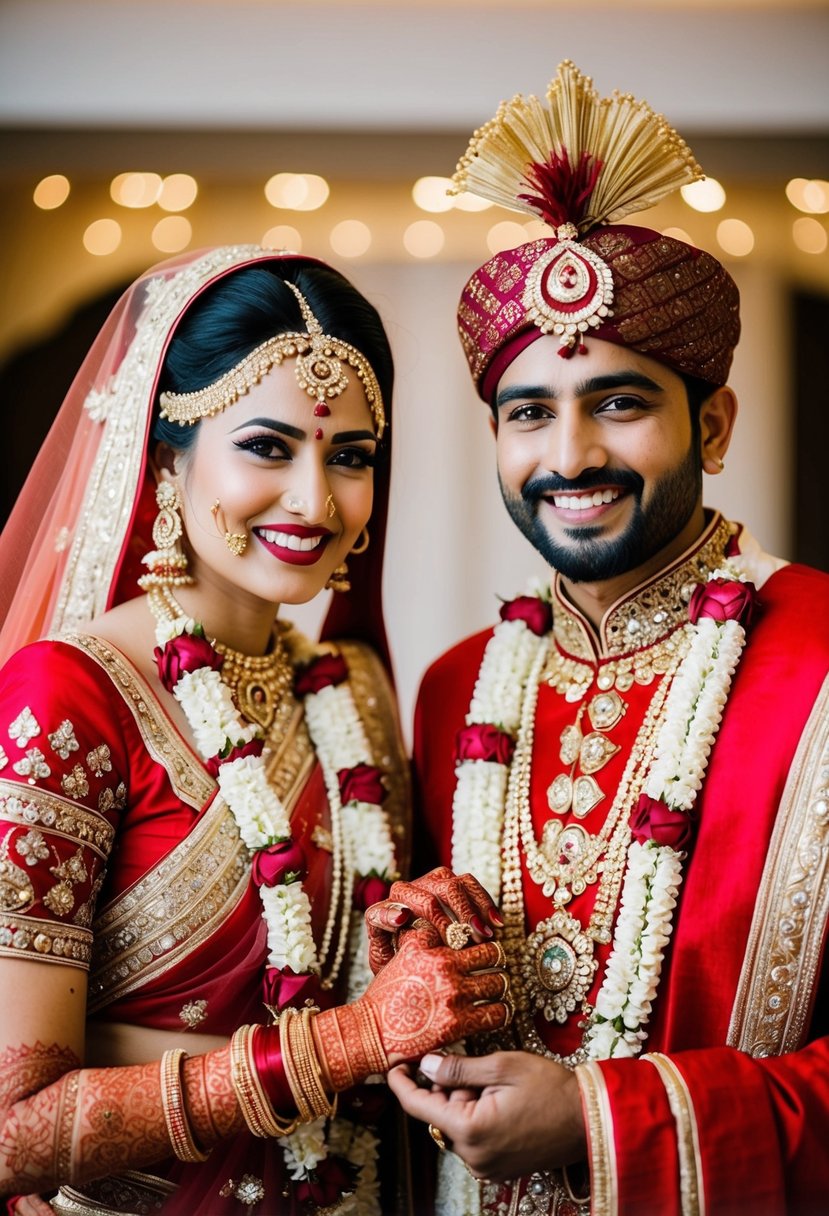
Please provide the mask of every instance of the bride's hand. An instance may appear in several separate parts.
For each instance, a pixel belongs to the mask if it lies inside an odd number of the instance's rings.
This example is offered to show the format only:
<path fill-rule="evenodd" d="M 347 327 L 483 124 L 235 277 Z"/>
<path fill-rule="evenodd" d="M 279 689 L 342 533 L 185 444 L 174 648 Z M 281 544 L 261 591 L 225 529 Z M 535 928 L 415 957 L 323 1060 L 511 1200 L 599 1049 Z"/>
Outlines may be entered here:
<path fill-rule="evenodd" d="M 401 932 L 411 926 L 413 920 L 427 921 L 437 929 L 443 942 L 457 948 L 470 941 L 476 944 L 493 939 L 494 931 L 503 925 L 503 920 L 494 902 L 480 883 L 470 873 L 458 876 L 446 867 L 440 867 L 411 882 L 399 881 L 392 885 L 388 899 L 371 906 L 365 914 L 369 937 L 369 963 L 375 975 L 394 957 L 396 943 Z"/>
<path fill-rule="evenodd" d="M 334 1089 L 343 1089 L 375 1073 L 384 1073 L 395 1063 L 412 1060 L 481 1031 L 493 1031 L 508 1024 L 513 1013 L 503 948 L 495 942 L 478 943 L 456 951 L 443 945 L 434 926 L 426 925 L 406 933 L 396 954 L 355 1003 L 317 1013 L 313 1023 L 315 1041 Z"/>

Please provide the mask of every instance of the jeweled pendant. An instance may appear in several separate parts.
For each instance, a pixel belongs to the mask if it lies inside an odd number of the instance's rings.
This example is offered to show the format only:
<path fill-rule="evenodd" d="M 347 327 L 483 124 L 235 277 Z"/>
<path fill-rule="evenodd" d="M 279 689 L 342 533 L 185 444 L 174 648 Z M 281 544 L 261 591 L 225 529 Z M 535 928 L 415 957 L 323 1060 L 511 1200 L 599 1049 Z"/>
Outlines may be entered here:
<path fill-rule="evenodd" d="M 527 941 L 521 967 L 523 982 L 531 1007 L 542 1011 L 546 1020 L 563 1024 L 571 1013 L 581 1006 L 588 992 L 598 964 L 593 957 L 593 942 L 583 931 L 581 923 L 562 909 L 558 909 L 551 917 L 540 923 Z"/>
<path fill-rule="evenodd" d="M 550 809 L 559 814 L 565 814 L 570 807 L 572 801 L 573 785 L 571 778 L 566 774 L 559 774 L 547 789 L 547 799 Z"/>

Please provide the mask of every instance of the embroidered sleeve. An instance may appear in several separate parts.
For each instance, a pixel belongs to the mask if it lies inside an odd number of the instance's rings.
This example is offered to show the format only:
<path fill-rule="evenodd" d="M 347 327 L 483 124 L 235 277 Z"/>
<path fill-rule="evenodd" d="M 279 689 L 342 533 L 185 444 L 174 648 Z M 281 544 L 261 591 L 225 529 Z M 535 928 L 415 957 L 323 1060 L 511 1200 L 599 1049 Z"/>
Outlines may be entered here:
<path fill-rule="evenodd" d="M 127 800 L 126 764 L 112 700 L 115 692 L 74 649 L 54 642 L 39 642 L 15 654 L 0 674 L 0 955 L 33 955 L 53 962 L 88 967 L 92 943 L 91 921 L 119 816 Z"/>

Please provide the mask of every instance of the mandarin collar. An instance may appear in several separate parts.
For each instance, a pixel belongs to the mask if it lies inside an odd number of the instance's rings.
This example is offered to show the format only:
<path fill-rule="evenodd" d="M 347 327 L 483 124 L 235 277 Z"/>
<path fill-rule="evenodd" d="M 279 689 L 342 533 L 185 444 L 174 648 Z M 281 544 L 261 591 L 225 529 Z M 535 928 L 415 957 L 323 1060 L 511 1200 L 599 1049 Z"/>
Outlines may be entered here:
<path fill-rule="evenodd" d="M 669 565 L 628 592 L 607 609 L 597 631 L 585 616 L 566 598 L 560 574 L 556 573 L 553 580 L 554 638 L 560 649 L 570 656 L 590 662 L 605 658 L 620 657 L 653 645 L 687 621 L 688 602 L 694 585 L 703 581 L 722 565 L 729 540 L 737 528 L 715 511 L 694 544 Z"/>

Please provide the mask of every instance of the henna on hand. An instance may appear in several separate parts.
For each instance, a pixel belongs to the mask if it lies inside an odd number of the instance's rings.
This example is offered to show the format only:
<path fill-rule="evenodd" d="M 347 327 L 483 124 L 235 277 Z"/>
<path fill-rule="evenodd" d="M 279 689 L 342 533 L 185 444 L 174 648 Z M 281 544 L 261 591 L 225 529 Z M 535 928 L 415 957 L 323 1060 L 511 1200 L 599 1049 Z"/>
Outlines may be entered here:
<path fill-rule="evenodd" d="M 439 867 L 421 878 L 410 882 L 397 881 L 392 885 L 388 899 L 370 907 L 365 915 L 369 936 L 369 964 L 376 975 L 394 956 L 396 937 L 402 925 L 393 918 L 393 910 L 403 906 L 409 909 L 415 917 L 427 920 L 437 927 L 443 940 L 447 940 L 447 930 L 454 920 L 471 924 L 474 941 L 488 940 L 493 934 L 493 927 L 500 927 L 504 922 L 492 899 L 472 874 L 458 876 L 446 867 Z"/>
<path fill-rule="evenodd" d="M 162 1105 L 160 1062 L 127 1067 L 66 1071 L 78 1062 L 73 1053 L 56 1045 L 46 1049 L 41 1043 L 8 1050 L 0 1061 L 3 1095 L 8 1099 L 0 1116 L 0 1195 L 51 1190 L 65 1182 L 78 1183 L 127 1169 L 141 1168 L 169 1158 L 172 1151 Z M 182 1081 L 184 1105 L 196 1139 L 206 1149 L 244 1125 L 230 1080 L 230 1049 L 226 1047 L 185 1061 Z"/>
<path fill-rule="evenodd" d="M 325 1011 L 314 1018 L 313 1029 L 315 1041 L 333 1089 L 340 1090 L 378 1071 L 378 1052 L 372 1053 L 366 1013 L 370 1013 L 385 1058 L 392 1063 L 415 1058 L 480 1031 L 498 1029 L 506 1024 L 511 1013 L 503 999 L 507 985 L 502 970 L 495 970 L 503 960 L 503 952 L 494 942 L 474 945 L 460 951 L 428 944 L 429 933 L 416 930 L 407 933 L 396 956 L 371 983 L 365 995 L 353 1004 Z"/>

